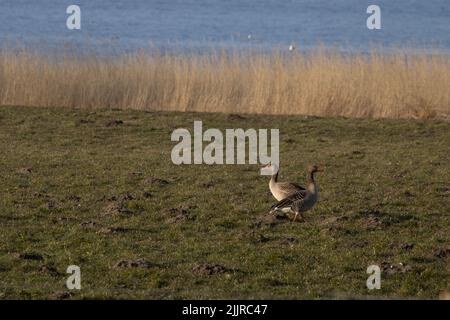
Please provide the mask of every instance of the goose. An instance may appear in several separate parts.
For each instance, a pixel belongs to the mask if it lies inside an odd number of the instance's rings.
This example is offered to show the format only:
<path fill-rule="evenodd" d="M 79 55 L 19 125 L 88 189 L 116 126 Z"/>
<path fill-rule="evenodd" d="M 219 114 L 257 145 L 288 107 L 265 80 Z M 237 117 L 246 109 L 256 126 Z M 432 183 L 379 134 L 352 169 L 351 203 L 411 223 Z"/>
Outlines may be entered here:
<path fill-rule="evenodd" d="M 317 201 L 318 197 L 318 189 L 317 184 L 315 180 L 315 174 L 320 171 L 318 165 L 311 165 L 308 170 L 309 175 L 308 178 L 308 185 L 306 190 L 300 190 L 290 195 L 283 199 L 273 206 L 271 208 L 270 213 L 273 213 L 277 211 L 293 211 L 295 215 L 292 222 L 295 222 L 298 215 L 300 215 L 303 221 L 303 212 L 307 211 L 313 208 Z"/>
<path fill-rule="evenodd" d="M 272 174 L 271 178 L 269 182 L 269 188 L 272 194 L 277 201 L 280 201 L 297 192 L 302 190 L 306 190 L 305 188 L 296 183 L 292 182 L 278 182 L 279 169 L 277 165 L 269 163 L 265 167 L 271 170 Z"/>

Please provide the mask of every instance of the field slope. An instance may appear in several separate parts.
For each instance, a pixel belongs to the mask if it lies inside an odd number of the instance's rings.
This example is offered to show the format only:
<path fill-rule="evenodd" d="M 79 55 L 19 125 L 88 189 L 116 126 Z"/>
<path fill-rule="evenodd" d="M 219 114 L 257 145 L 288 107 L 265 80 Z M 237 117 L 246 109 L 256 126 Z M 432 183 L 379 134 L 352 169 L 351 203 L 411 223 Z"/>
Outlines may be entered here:
<path fill-rule="evenodd" d="M 386 120 L 273 116 L 265 116 L 100 110 L 90 111 L 56 108 L 1 107 L 0 112 L 0 226 L 0 298 L 149 298 L 153 299 L 196 298 L 293 298 L 402 297 L 437 298 L 441 291 L 449 288 L 450 180 L 450 124 L 438 121 Z M 281 216 L 271 217 L 267 213 L 274 200 L 268 192 L 268 178 L 260 175 L 256 165 L 209 166 L 205 165 L 177 166 L 170 161 L 170 152 L 175 143 L 170 141 L 170 133 L 180 126 L 192 130 L 194 120 L 202 120 L 205 128 L 280 128 L 281 179 L 304 182 L 306 164 L 317 163 L 326 168 L 318 177 L 321 191 L 319 205 L 306 215 L 307 223 L 293 223 Z M 69 292 L 65 287 L 68 265 L 80 265 L 82 277 L 82 290 Z M 366 287 L 366 269 L 373 263 L 383 269 L 381 290 L 369 291 Z"/>

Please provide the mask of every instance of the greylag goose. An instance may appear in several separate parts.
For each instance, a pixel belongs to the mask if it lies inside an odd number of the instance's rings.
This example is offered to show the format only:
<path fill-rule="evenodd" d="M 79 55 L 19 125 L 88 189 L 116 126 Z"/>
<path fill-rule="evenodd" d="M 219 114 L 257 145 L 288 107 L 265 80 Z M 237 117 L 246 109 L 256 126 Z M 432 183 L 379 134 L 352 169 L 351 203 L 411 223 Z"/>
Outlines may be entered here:
<path fill-rule="evenodd" d="M 295 193 L 299 191 L 306 190 L 305 188 L 296 183 L 292 182 L 278 182 L 278 178 L 279 170 L 278 166 L 269 163 L 266 167 L 272 171 L 272 175 L 269 184 L 269 188 L 272 194 L 275 198 L 278 201 L 282 200 Z"/>
<path fill-rule="evenodd" d="M 307 211 L 314 207 L 317 201 L 318 197 L 318 189 L 317 184 L 315 180 L 315 173 L 320 171 L 317 165 L 313 165 L 308 170 L 309 174 L 308 179 L 308 185 L 306 190 L 300 190 L 292 194 L 280 201 L 271 208 L 270 213 L 273 213 L 279 210 L 282 211 L 287 211 L 285 210 L 293 211 L 295 215 L 293 220 L 294 222 L 299 214 L 303 220 L 303 212 Z"/>

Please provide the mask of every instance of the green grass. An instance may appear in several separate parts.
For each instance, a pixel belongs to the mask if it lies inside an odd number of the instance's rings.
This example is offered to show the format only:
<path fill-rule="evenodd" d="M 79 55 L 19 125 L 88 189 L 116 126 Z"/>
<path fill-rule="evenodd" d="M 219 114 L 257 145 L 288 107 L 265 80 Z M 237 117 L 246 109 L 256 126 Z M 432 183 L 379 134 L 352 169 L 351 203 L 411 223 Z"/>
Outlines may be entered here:
<path fill-rule="evenodd" d="M 449 289 L 449 260 L 450 208 L 450 123 L 436 121 L 384 120 L 246 115 L 242 118 L 219 114 L 170 113 L 106 110 L 96 112 L 56 108 L 1 107 L 0 112 L 0 298 L 58 298 L 65 289 L 66 267 L 73 264 L 81 266 L 82 290 L 72 292 L 72 298 L 139 298 L 162 299 L 193 298 L 363 298 L 437 298 L 441 290 Z M 281 179 L 304 182 L 306 165 L 316 162 L 326 168 L 318 177 L 321 192 L 318 205 L 306 214 L 306 224 L 281 219 L 269 220 L 268 210 L 275 201 L 268 192 L 268 177 L 260 176 L 257 165 L 173 165 L 170 159 L 171 148 L 176 144 L 169 139 L 173 130 L 182 127 L 192 130 L 194 120 L 203 120 L 203 128 L 280 128 Z M 369 291 L 366 287 L 366 268 L 372 264 L 387 265 L 401 263 L 408 268 L 383 272 L 381 290 Z M 113 266 L 122 259 L 131 260 L 143 259 L 151 264 L 147 267 L 119 268 Z M 194 268 L 199 264 L 219 264 L 225 269 L 208 275 Z M 121 119 L 123 124 L 112 126 L 104 125 L 114 119 Z M 150 177 L 169 181 L 165 185 Z M 124 229 L 110 232 L 112 227 Z"/>

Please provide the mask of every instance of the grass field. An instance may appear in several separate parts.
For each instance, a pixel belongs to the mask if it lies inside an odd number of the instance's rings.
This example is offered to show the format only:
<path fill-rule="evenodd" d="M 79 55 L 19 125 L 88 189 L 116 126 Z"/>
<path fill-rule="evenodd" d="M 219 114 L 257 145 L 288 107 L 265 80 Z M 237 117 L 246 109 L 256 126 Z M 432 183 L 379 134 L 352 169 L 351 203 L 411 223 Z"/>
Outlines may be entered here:
<path fill-rule="evenodd" d="M 199 298 L 371 298 L 390 297 L 413 298 L 437 298 L 440 292 L 449 288 L 450 180 L 450 123 L 441 121 L 357 119 L 247 115 L 208 114 L 53 108 L 1 107 L 0 112 L 0 298 L 148 298 L 152 299 Z M 176 166 L 171 163 L 170 154 L 175 143 L 170 141 L 172 130 L 182 127 L 192 130 L 193 120 L 202 120 L 204 128 L 280 128 L 281 179 L 304 182 L 308 163 L 317 163 L 326 169 L 318 175 L 320 198 L 317 207 L 306 214 L 306 222 L 291 222 L 282 216 L 271 217 L 267 211 L 275 201 L 268 192 L 268 177 L 260 176 L 256 165 Z M 80 265 L 82 277 L 82 290 L 69 292 L 65 287 L 67 265 Z M 370 291 L 366 288 L 366 268 L 373 263 L 383 269 L 381 289 Z"/>

